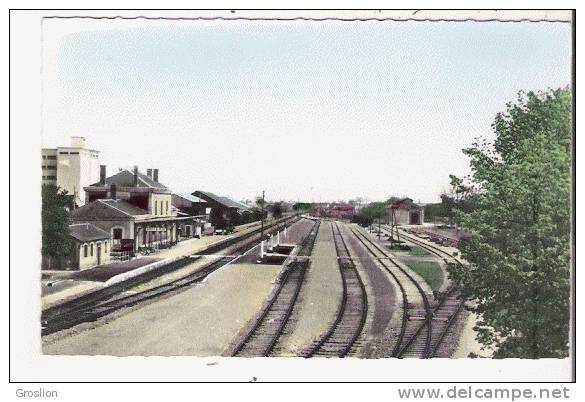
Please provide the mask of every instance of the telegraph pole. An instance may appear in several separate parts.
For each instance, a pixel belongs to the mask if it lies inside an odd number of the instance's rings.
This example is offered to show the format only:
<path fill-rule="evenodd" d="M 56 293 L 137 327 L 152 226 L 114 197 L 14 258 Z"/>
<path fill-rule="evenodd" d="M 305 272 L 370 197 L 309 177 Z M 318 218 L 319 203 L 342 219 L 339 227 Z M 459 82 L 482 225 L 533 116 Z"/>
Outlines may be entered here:
<path fill-rule="evenodd" d="M 261 215 L 261 239 L 263 242 L 264 238 L 264 210 L 265 198 L 264 200 L 265 194 L 263 189 L 262 194 Z"/>

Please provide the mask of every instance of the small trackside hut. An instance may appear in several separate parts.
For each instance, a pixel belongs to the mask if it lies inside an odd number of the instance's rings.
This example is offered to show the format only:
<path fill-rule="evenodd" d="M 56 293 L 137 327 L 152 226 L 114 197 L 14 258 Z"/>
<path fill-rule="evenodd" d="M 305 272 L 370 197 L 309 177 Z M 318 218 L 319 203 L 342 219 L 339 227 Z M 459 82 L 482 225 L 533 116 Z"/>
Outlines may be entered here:
<path fill-rule="evenodd" d="M 70 235 L 73 240 L 73 251 L 70 257 L 70 264 L 72 268 L 82 270 L 92 268 L 110 262 L 111 237 L 109 233 L 89 223 L 81 223 L 69 225 Z"/>
<path fill-rule="evenodd" d="M 412 199 L 408 198 L 404 198 L 386 206 L 385 223 L 393 226 L 400 225 L 421 225 L 424 221 L 424 206 L 414 203 Z"/>

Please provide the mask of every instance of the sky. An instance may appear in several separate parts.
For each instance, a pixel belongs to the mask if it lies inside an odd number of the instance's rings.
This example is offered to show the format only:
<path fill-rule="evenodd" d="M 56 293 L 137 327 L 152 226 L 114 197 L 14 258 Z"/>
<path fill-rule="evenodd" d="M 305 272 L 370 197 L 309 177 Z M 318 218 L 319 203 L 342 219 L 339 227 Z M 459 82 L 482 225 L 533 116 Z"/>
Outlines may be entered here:
<path fill-rule="evenodd" d="M 42 144 L 47 147 L 68 146 L 70 136 L 85 135 L 88 147 L 101 151 L 100 160 L 112 174 L 120 167 L 159 168 L 159 180 L 179 193 L 205 190 L 242 200 L 253 199 L 265 189 L 266 199 L 317 202 L 363 198 L 371 201 L 406 195 L 419 202 L 435 202 L 449 183 L 449 174 L 469 174 L 469 161 L 461 151 L 481 135 L 493 139 L 491 124 L 497 112 L 506 110 L 506 102 L 516 99 L 518 90 L 543 90 L 568 86 L 571 81 L 571 25 L 565 23 L 439 22 L 382 22 L 184 21 L 148 26 L 101 25 L 100 29 L 84 29 L 54 36 L 55 27 L 69 21 L 44 21 L 43 46 Z"/>

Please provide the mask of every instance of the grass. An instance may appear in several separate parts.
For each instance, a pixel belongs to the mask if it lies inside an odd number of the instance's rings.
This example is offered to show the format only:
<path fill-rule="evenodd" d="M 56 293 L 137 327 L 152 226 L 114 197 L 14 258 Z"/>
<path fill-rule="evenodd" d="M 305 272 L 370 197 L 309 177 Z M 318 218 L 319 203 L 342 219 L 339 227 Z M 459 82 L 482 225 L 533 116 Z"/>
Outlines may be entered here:
<path fill-rule="evenodd" d="M 439 290 L 443 282 L 443 274 L 441 268 L 438 263 L 434 262 L 424 261 L 404 261 L 405 264 L 423 278 L 428 284 L 432 290 Z"/>
<path fill-rule="evenodd" d="M 430 256 L 431 254 L 422 248 L 417 246 L 411 246 L 411 250 L 403 250 L 396 248 L 390 248 L 391 251 L 412 256 Z"/>

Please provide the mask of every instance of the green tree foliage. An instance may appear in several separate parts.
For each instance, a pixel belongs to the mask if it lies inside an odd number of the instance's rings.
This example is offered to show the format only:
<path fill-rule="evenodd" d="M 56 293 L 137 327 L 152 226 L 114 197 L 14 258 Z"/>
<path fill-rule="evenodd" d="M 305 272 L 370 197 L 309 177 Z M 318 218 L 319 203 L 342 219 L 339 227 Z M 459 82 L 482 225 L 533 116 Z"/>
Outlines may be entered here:
<path fill-rule="evenodd" d="M 256 205 L 261 208 L 264 206 L 265 206 L 265 201 L 263 197 L 264 196 L 258 196 L 255 201 Z"/>
<path fill-rule="evenodd" d="M 478 141 L 463 152 L 470 157 L 472 172 L 469 185 L 474 193 L 474 208 L 470 211 L 457 213 L 458 223 L 473 232 L 472 237 L 461 244 L 462 255 L 470 264 L 469 268 L 450 267 L 451 277 L 462 285 L 469 299 L 473 300 L 481 319 L 476 328 L 481 344 L 495 346 L 495 357 L 545 358 L 567 356 L 570 313 L 570 240 L 571 94 L 567 88 L 543 93 L 521 93 L 515 103 L 507 104 L 507 112 L 498 114 L 493 125 L 496 136 L 495 142 Z"/>
<path fill-rule="evenodd" d="M 58 187 L 54 185 L 42 185 L 42 255 L 51 259 L 53 265 L 57 267 L 61 265 L 64 259 L 70 255 L 72 244 L 69 235 L 69 223 L 68 210 L 72 209 L 73 201 L 73 197 L 67 194 L 67 190 L 62 190 Z"/>
<path fill-rule="evenodd" d="M 372 202 L 367 205 L 360 210 L 355 216 L 354 214 L 353 222 L 355 222 L 362 226 L 366 227 L 370 225 L 378 220 L 384 219 L 385 213 L 385 207 L 386 203 L 382 202 Z"/>
<path fill-rule="evenodd" d="M 424 216 L 425 222 L 434 222 L 436 218 L 444 217 L 443 213 L 442 215 L 443 209 L 442 203 L 429 203 L 424 206 Z"/>
<path fill-rule="evenodd" d="M 283 214 L 283 206 L 281 202 L 278 202 L 270 204 L 269 208 L 273 217 L 277 219 L 281 218 Z"/>
<path fill-rule="evenodd" d="M 465 181 L 453 175 L 449 175 L 450 181 L 450 187 L 448 191 L 441 194 L 440 196 L 441 200 L 440 207 L 433 211 L 436 215 L 447 219 L 451 224 L 457 212 L 463 212 L 467 213 L 472 211 L 474 207 L 474 202 L 477 189 L 470 185 L 465 184 Z M 426 209 L 425 211 L 425 219 L 426 217 Z"/>
<path fill-rule="evenodd" d="M 392 204 L 396 202 L 409 197 L 405 196 L 401 197 L 395 196 L 389 196 L 385 202 L 387 204 Z"/>
<path fill-rule="evenodd" d="M 298 212 L 299 211 L 308 211 L 312 209 L 313 205 L 312 203 L 300 202 L 293 204 L 293 210 Z"/>

